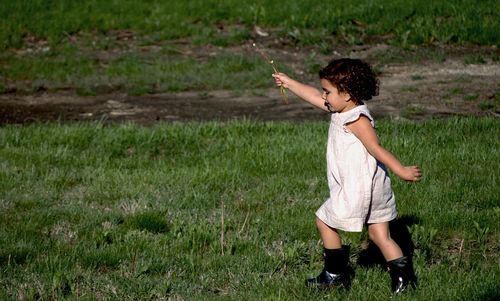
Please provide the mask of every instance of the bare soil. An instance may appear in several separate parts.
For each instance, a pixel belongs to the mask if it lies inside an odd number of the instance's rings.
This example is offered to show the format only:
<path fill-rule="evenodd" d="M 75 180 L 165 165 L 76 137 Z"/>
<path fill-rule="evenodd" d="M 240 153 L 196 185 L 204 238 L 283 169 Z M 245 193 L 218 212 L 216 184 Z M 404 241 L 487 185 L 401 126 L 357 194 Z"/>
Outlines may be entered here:
<path fill-rule="evenodd" d="M 193 121 L 226 120 L 245 118 L 261 120 L 309 120 L 328 119 L 328 114 L 312 107 L 289 93 L 289 104 L 284 104 L 279 92 L 270 76 L 269 88 L 238 91 L 231 90 L 205 91 L 194 91 L 131 96 L 121 91 L 110 92 L 93 96 L 80 96 L 72 89 L 52 92 L 44 91 L 31 94 L 15 93 L 0 94 L 0 124 L 41 122 L 50 121 L 128 121 L 143 124 L 150 124 L 160 121 Z M 464 47 L 449 50 L 445 60 L 409 60 L 403 63 L 377 63 L 377 55 L 390 50 L 389 46 L 382 44 L 366 45 L 334 50 L 331 56 L 320 54 L 312 48 L 276 47 L 269 42 L 263 46 L 274 60 L 285 63 L 297 74 L 305 74 L 306 62 L 314 54 L 315 60 L 327 63 L 330 58 L 345 56 L 362 58 L 375 63 L 380 72 L 380 95 L 367 103 L 376 118 L 382 117 L 420 119 L 453 116 L 500 116 L 498 101 L 500 90 L 500 62 L 493 60 L 474 64 L 464 62 L 464 56 L 473 52 L 498 54 L 496 47 Z M 195 47 L 188 43 L 177 42 L 176 46 L 181 52 L 194 57 L 200 57 L 227 52 L 249 53 L 248 46 L 235 46 L 224 48 L 211 46 Z M 318 87 L 317 81 L 304 75 L 305 80 Z"/>

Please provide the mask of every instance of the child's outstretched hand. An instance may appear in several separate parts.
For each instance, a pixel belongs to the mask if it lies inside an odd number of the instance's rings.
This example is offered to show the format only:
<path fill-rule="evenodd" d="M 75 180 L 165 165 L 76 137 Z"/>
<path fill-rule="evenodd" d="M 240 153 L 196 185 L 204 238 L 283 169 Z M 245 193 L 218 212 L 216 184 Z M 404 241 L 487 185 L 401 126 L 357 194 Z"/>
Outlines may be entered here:
<path fill-rule="evenodd" d="M 422 175 L 422 173 L 419 167 L 417 166 L 405 166 L 403 169 L 402 174 L 399 176 L 404 180 L 410 182 L 415 182 L 420 180 Z"/>
<path fill-rule="evenodd" d="M 276 85 L 287 89 L 289 88 L 289 85 L 292 80 L 292 79 L 285 74 L 283 73 L 276 73 L 271 75 L 274 77 Z"/>

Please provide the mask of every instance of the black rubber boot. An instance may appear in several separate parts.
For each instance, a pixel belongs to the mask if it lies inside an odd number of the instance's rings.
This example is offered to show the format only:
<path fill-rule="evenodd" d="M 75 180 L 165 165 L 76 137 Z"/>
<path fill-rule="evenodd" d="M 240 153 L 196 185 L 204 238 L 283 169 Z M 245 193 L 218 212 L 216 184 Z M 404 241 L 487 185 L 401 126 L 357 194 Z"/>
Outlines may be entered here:
<path fill-rule="evenodd" d="M 392 290 L 394 294 L 399 294 L 406 290 L 409 286 L 415 289 L 416 287 L 416 278 L 413 269 L 411 258 L 406 256 L 404 256 L 397 259 L 388 262 L 389 270 L 392 282 Z"/>
<path fill-rule="evenodd" d="M 349 253 L 350 249 L 349 246 L 343 246 L 339 249 L 324 249 L 324 269 L 317 277 L 306 279 L 306 285 L 311 287 L 330 288 L 339 287 L 348 288 L 350 285 L 350 275 L 348 266 L 349 260 Z"/>

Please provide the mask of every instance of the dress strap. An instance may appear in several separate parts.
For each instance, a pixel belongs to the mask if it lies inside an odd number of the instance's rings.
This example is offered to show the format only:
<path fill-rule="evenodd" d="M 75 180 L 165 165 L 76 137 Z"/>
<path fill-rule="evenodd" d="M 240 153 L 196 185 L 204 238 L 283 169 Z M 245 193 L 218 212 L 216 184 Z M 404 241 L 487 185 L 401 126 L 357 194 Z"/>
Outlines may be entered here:
<path fill-rule="evenodd" d="M 345 132 L 350 132 L 346 126 L 346 125 L 355 121 L 359 119 L 362 115 L 367 117 L 370 121 L 372 127 L 376 127 L 375 126 L 374 120 L 369 111 L 366 105 L 361 105 L 347 112 L 346 113 L 345 117 L 342 122 L 342 126 Z"/>

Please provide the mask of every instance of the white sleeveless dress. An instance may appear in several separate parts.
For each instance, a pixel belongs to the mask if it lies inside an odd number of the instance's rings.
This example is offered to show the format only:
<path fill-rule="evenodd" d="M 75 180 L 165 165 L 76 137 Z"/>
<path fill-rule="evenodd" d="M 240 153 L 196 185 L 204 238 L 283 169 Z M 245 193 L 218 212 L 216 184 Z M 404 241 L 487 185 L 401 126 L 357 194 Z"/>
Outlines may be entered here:
<path fill-rule="evenodd" d="M 327 173 L 330 196 L 316 212 L 316 216 L 326 224 L 333 228 L 351 232 L 361 232 L 365 223 L 378 223 L 392 221 L 397 215 L 394 195 L 391 186 L 390 178 L 384 165 L 376 160 L 366 149 L 359 139 L 347 129 L 345 125 L 358 119 L 363 115 L 367 117 L 374 127 L 374 121 L 366 105 L 360 105 L 346 112 L 332 114 L 327 143 Z"/>

